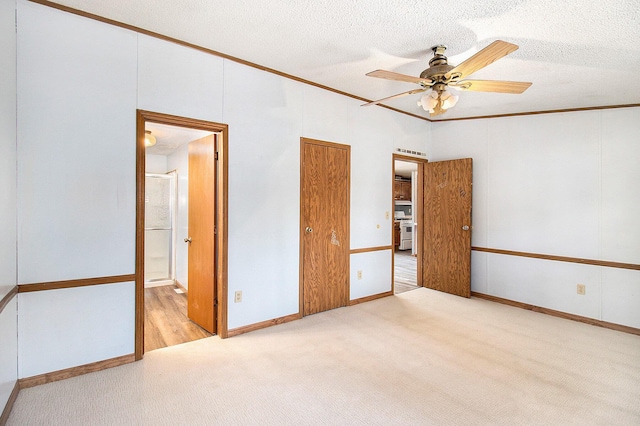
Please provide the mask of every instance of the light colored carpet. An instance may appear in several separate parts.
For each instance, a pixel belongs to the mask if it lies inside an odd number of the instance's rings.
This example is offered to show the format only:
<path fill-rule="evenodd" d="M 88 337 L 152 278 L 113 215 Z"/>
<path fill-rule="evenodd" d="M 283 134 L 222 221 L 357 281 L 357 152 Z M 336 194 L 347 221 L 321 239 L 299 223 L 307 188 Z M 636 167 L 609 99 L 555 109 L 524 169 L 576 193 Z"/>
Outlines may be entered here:
<path fill-rule="evenodd" d="M 416 425 L 640 425 L 640 337 L 476 299 L 465 299 L 422 288 L 399 295 L 314 315 L 296 321 L 224 340 L 212 337 L 147 353 L 143 361 L 21 391 L 7 425 Z"/>

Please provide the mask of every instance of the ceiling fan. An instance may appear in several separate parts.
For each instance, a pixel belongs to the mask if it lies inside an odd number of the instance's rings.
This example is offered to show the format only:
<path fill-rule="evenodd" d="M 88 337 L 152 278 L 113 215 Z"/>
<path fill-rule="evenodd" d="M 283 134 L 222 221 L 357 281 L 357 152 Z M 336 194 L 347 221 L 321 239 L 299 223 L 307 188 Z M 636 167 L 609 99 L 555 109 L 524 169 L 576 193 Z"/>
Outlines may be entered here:
<path fill-rule="evenodd" d="M 449 65 L 444 54 L 447 46 L 437 45 L 431 48 L 434 55 L 429 62 L 429 67 L 422 72 L 419 77 L 415 77 L 384 70 L 378 70 L 365 74 L 368 76 L 397 81 L 409 82 L 419 84 L 419 88 L 367 103 L 362 106 L 374 105 L 391 99 L 432 90 L 422 96 L 418 104 L 432 116 L 442 114 L 457 103 L 458 97 L 447 90 L 449 86 L 460 90 L 490 92 L 521 94 L 533 83 L 527 82 L 498 81 L 490 80 L 462 80 L 467 76 L 511 53 L 518 49 L 517 45 L 497 40 L 456 66 Z"/>

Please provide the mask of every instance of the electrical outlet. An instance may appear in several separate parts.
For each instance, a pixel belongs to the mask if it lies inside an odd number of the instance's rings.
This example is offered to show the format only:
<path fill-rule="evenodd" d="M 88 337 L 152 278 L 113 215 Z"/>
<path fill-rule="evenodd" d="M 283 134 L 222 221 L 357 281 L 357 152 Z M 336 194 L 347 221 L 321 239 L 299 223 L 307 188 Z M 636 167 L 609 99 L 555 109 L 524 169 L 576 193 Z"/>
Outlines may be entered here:
<path fill-rule="evenodd" d="M 586 286 L 583 284 L 577 284 L 577 294 L 581 295 L 585 295 L 586 293 Z"/>
<path fill-rule="evenodd" d="M 376 227 L 378 229 L 380 229 L 380 224 L 377 224 Z"/>
<path fill-rule="evenodd" d="M 358 270 L 357 273 L 357 279 L 360 280 L 362 279 L 362 270 Z"/>
<path fill-rule="evenodd" d="M 387 211 L 385 213 L 385 219 L 389 219 L 390 217 L 390 213 L 391 212 Z"/>
<path fill-rule="evenodd" d="M 242 291 L 236 291 L 235 293 L 235 297 L 234 302 L 236 303 L 240 303 L 242 300 Z"/>

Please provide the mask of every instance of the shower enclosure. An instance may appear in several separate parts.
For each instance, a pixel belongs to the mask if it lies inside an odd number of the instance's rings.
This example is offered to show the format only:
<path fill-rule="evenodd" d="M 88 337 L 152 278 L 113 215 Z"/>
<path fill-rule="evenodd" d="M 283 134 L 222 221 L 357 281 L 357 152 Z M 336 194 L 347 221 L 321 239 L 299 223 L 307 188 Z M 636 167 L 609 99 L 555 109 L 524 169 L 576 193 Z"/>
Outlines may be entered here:
<path fill-rule="evenodd" d="M 175 266 L 176 216 L 175 212 L 176 204 L 176 171 L 165 174 L 146 173 L 145 178 L 145 262 L 144 264 L 145 287 L 173 284 L 175 283 Z"/>

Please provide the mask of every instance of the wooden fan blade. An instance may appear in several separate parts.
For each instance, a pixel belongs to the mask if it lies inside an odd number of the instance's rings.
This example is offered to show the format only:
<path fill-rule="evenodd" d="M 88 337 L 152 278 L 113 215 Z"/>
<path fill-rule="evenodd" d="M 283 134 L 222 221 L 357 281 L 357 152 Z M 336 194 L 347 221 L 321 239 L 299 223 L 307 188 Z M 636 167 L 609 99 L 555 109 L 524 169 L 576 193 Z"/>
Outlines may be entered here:
<path fill-rule="evenodd" d="M 399 81 L 409 82 L 418 84 L 422 83 L 427 84 L 431 84 L 432 80 L 428 79 L 424 79 L 419 77 L 415 77 L 384 70 L 378 70 L 367 73 L 366 76 L 381 78 L 390 80 Z"/>
<path fill-rule="evenodd" d="M 445 77 L 448 78 L 453 75 L 460 75 L 459 78 L 463 78 L 489 65 L 499 59 L 513 52 L 519 48 L 517 45 L 500 40 L 496 40 L 491 44 L 466 60 L 445 74 Z"/>
<path fill-rule="evenodd" d="M 416 89 L 405 92 L 387 97 L 385 98 L 374 101 L 361 105 L 362 106 L 366 106 L 375 105 L 388 100 L 404 96 L 422 92 L 423 92 L 429 89 L 427 88 L 419 88 L 421 89 Z"/>
<path fill-rule="evenodd" d="M 463 90 L 470 91 L 493 92 L 504 93 L 519 94 L 523 92 L 533 84 L 530 82 L 496 81 L 490 80 L 464 80 L 459 82 L 450 84 L 450 86 Z"/>

